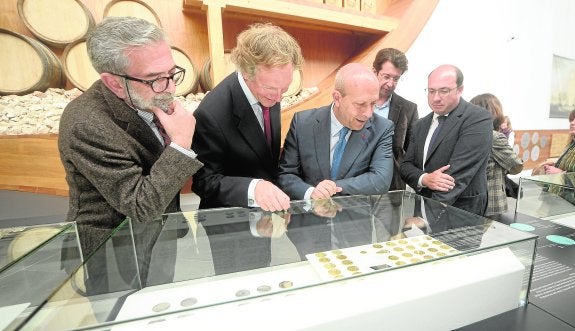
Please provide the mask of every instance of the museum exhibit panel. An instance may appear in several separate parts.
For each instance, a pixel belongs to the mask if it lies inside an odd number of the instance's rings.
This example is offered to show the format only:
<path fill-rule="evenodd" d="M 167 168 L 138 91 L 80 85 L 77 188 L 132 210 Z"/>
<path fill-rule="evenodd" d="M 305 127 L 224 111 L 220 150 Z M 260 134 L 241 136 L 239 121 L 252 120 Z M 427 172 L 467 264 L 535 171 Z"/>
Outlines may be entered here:
<path fill-rule="evenodd" d="M 425 326 L 427 330 L 440 330 L 457 328 L 524 305 L 527 300 L 536 245 L 536 236 L 408 192 L 396 191 L 382 196 L 351 196 L 322 200 L 293 202 L 288 212 L 272 213 L 257 209 L 227 208 L 168 214 L 155 222 L 143 223 L 128 219 L 43 302 L 21 316 L 15 317 L 9 328 L 36 329 L 61 329 L 90 328 L 107 330 L 177 328 L 193 325 L 205 330 L 231 328 L 243 325 L 255 330 L 267 329 L 281 317 L 281 329 L 363 329 L 383 323 L 393 329 Z"/>
<path fill-rule="evenodd" d="M 530 303 L 549 313 L 575 328 L 575 317 L 573 313 L 575 305 L 575 276 L 573 272 L 575 265 L 575 173 L 558 174 L 521 177 L 514 222 L 511 226 L 526 232 L 538 235 L 538 246 L 529 298 Z"/>

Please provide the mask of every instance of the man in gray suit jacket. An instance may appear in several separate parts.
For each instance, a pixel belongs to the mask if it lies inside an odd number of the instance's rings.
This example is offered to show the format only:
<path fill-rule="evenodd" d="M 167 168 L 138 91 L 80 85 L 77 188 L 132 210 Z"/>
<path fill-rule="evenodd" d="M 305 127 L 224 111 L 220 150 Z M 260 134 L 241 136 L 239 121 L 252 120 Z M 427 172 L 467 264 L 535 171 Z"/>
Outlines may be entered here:
<path fill-rule="evenodd" d="M 379 95 L 379 84 L 375 75 L 369 68 L 357 63 L 351 63 L 341 68 L 336 75 L 332 105 L 296 113 L 284 143 L 284 148 L 280 164 L 279 186 L 293 199 L 318 199 L 325 198 L 338 194 L 350 195 L 361 194 L 382 194 L 388 191 L 393 172 L 392 138 L 393 134 L 393 122 L 379 116 L 373 116 L 373 106 Z M 331 175 L 337 157 L 337 147 L 340 130 L 350 131 L 345 134 L 346 142 L 337 172 Z"/>
<path fill-rule="evenodd" d="M 483 215 L 487 205 L 487 182 L 486 169 L 492 144 L 492 120 L 489 112 L 462 99 L 463 83 L 463 75 L 457 67 L 450 65 L 442 65 L 431 72 L 428 78 L 428 103 L 433 112 L 415 123 L 411 140 L 404 160 L 401 165 L 401 174 L 406 183 L 422 195 L 479 215 Z"/>

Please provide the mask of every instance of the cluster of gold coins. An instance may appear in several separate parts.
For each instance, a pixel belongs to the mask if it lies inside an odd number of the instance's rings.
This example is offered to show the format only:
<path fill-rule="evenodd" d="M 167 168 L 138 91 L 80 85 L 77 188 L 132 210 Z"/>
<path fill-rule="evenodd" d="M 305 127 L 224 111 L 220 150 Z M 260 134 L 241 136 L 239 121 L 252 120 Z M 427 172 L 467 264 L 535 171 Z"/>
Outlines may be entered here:
<path fill-rule="evenodd" d="M 307 258 L 324 279 L 334 279 L 363 274 L 378 270 L 407 265 L 450 255 L 458 252 L 454 248 L 444 243 L 429 236 L 420 236 L 395 240 L 379 243 L 315 253 L 316 254 L 308 254 Z"/>

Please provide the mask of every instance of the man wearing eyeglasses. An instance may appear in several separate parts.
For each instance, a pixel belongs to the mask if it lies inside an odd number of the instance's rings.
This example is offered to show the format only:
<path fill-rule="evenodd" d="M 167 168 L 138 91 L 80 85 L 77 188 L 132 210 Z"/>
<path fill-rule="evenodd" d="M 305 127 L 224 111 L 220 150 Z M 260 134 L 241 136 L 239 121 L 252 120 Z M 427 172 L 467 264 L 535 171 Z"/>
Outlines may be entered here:
<path fill-rule="evenodd" d="M 401 174 L 406 183 L 422 195 L 479 215 L 483 215 L 487 205 L 487 184 L 486 169 L 492 143 L 492 120 L 489 112 L 462 99 L 463 85 L 463 73 L 454 65 L 441 65 L 431 72 L 428 78 L 427 98 L 432 112 L 415 123 L 410 143 L 404 160 L 401 165 Z"/>
<path fill-rule="evenodd" d="M 303 60 L 300 47 L 294 38 L 278 26 L 260 23 L 252 25 L 238 35 L 236 45 L 231 54 L 231 60 L 236 65 L 237 71 L 229 75 L 207 94 L 194 113 L 197 119 L 197 126 L 192 148 L 198 153 L 198 157 L 205 165 L 194 177 L 192 189 L 201 199 L 199 208 L 230 207 L 260 207 L 268 212 L 289 209 L 289 197 L 277 187 L 281 137 L 280 106 L 282 94 L 286 92 L 293 79 L 293 71 L 301 67 Z"/>
<path fill-rule="evenodd" d="M 412 125 L 419 117 L 416 104 L 402 97 L 394 92 L 402 75 L 408 70 L 408 61 L 404 53 L 394 48 L 385 48 L 378 51 L 373 62 L 373 69 L 378 79 L 380 86 L 379 93 L 379 97 L 374 107 L 374 113 L 390 120 L 394 123 L 393 147 L 394 165 L 393 177 L 389 191 L 406 189 L 405 183 L 401 178 L 399 167 L 408 148 Z"/>
<path fill-rule="evenodd" d="M 191 148 L 195 125 L 194 115 L 174 100 L 175 86 L 183 80 L 185 70 L 175 64 L 166 36 L 158 27 L 142 19 L 126 17 L 109 17 L 96 26 L 87 38 L 87 49 L 93 66 L 100 75 L 100 79 L 81 95 L 67 105 L 61 118 L 59 137 L 59 150 L 69 187 L 70 203 L 67 221 L 76 222 L 84 256 L 89 256 L 127 216 L 136 223 L 145 224 L 160 218 L 162 213 L 179 211 L 179 192 L 185 183 L 202 165 Z M 148 238 L 152 246 L 154 238 Z"/>

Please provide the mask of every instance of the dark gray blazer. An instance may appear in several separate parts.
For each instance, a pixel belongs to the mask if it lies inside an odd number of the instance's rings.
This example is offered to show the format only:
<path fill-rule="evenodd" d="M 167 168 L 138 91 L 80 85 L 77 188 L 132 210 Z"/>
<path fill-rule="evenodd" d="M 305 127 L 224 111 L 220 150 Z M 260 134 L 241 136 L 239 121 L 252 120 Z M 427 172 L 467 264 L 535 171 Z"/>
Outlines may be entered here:
<path fill-rule="evenodd" d="M 433 117 L 433 113 L 429 114 L 415 123 L 410 143 L 404 160 L 401 165 L 401 175 L 405 182 L 420 194 L 439 201 L 482 216 L 487 206 L 487 182 L 486 169 L 490 154 L 492 143 L 492 118 L 489 112 L 477 106 L 471 104 L 462 99 L 459 104 L 447 117 L 439 134 L 436 139 L 434 146 L 430 146 L 427 157 L 427 164 L 423 159 L 423 154 L 425 142 Z M 455 188 L 448 192 L 433 191 L 427 188 L 417 188 L 418 178 L 425 172 L 430 173 L 447 164 L 451 167 L 445 172 L 455 178 Z"/>
<path fill-rule="evenodd" d="M 388 119 L 394 123 L 393 149 L 394 163 L 394 170 L 392 182 L 389 190 L 405 190 L 405 183 L 401 178 L 400 165 L 404 158 L 406 152 L 408 148 L 413 124 L 419 119 L 419 117 L 416 104 L 394 93 L 392 95 L 389 111 Z"/>
<path fill-rule="evenodd" d="M 330 179 L 330 145 L 331 105 L 296 113 L 292 120 L 291 125 L 285 140 L 283 153 L 280 162 L 279 186 L 292 199 L 300 200 L 304 198 L 305 191 L 325 179 Z M 393 124 L 390 120 L 374 115 L 365 125 L 363 129 L 356 131 L 352 131 L 345 148 L 336 182 L 343 190 L 340 194 L 346 195 L 367 194 L 382 194 L 387 192 L 393 175 L 393 163 L 392 146 Z"/>
<path fill-rule="evenodd" d="M 69 188 L 69 209 L 67 221 L 77 221 L 84 253 L 88 254 L 122 222 L 126 216 L 141 222 L 157 219 L 165 212 L 173 212 L 179 210 L 179 192 L 187 180 L 202 166 L 200 162 L 185 155 L 171 147 L 164 148 L 149 126 L 138 116 L 136 112 L 103 85 L 100 79 L 80 96 L 69 103 L 63 112 L 60 123 L 58 145 Z"/>
<path fill-rule="evenodd" d="M 206 165 L 194 176 L 192 190 L 201 197 L 200 208 L 209 208 L 235 206 L 248 207 L 247 194 L 249 185 L 252 179 L 257 178 L 268 180 L 275 183 L 277 179 L 281 134 L 280 111 L 279 103 L 270 108 L 270 114 L 272 134 L 272 149 L 268 147 L 263 131 L 239 83 L 237 73 L 233 72 L 206 95 L 194 113 L 197 122 L 192 148 L 198 155 L 198 159 Z"/>

